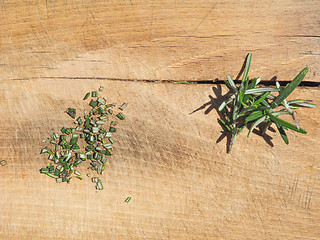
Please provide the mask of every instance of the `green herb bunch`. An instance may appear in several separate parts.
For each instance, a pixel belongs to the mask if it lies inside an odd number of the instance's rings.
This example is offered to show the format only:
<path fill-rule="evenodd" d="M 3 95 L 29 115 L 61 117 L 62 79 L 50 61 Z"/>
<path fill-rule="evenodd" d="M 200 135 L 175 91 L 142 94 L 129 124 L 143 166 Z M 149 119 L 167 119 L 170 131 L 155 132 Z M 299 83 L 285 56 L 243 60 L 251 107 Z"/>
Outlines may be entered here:
<path fill-rule="evenodd" d="M 81 174 L 77 168 L 84 162 L 88 160 L 90 163 L 90 169 L 97 172 L 98 175 L 103 175 L 107 158 L 111 156 L 113 152 L 113 145 L 114 141 L 112 135 L 116 130 L 117 121 L 113 120 L 106 129 L 105 125 L 111 120 L 114 114 L 116 103 L 107 104 L 106 98 L 99 97 L 97 91 L 87 92 L 83 100 L 87 100 L 91 96 L 89 104 L 91 108 L 88 113 L 85 109 L 83 118 L 77 115 L 77 111 L 73 108 L 69 108 L 65 111 L 71 118 L 75 119 L 74 125 L 77 126 L 68 128 L 62 127 L 59 133 L 54 133 L 48 138 L 41 142 L 49 141 L 52 146 L 41 149 L 41 154 L 49 154 L 48 159 L 52 161 L 51 165 L 40 169 L 40 172 L 49 176 L 55 179 L 57 183 L 66 182 L 70 183 L 74 177 L 82 180 Z M 101 180 L 97 177 L 92 177 L 92 182 L 96 183 L 96 190 L 102 190 L 103 186 Z M 122 112 L 128 103 L 124 103 L 118 109 L 121 111 L 115 116 L 121 120 L 125 120 L 125 116 Z M 100 87 L 99 89 L 100 93 L 104 87 Z M 88 172 L 87 177 L 92 176 Z"/>
<path fill-rule="evenodd" d="M 222 102 L 218 109 L 221 112 L 224 119 L 219 119 L 219 120 L 231 134 L 231 140 L 228 152 L 231 152 L 234 144 L 238 136 L 245 127 L 249 128 L 248 137 L 256 127 L 260 127 L 262 136 L 273 122 L 275 124 L 282 138 L 287 145 L 289 142 L 285 131 L 289 129 L 305 134 L 308 133 L 303 129 L 299 127 L 295 112 L 294 110 L 300 107 L 315 107 L 316 105 L 312 104 L 310 100 L 305 100 L 301 99 L 291 100 L 286 99 L 301 82 L 308 71 L 307 67 L 302 70 L 292 81 L 283 88 L 280 86 L 279 82 L 276 81 L 275 87 L 257 87 L 262 78 L 254 78 L 253 80 L 249 80 L 248 74 L 250 66 L 252 55 L 250 52 L 247 57 L 242 80 L 240 86 L 237 86 L 229 74 L 227 77 L 227 81 L 223 81 L 229 89 L 226 100 Z M 280 115 L 284 115 L 288 114 L 292 116 L 294 124 L 290 123 L 279 118 Z M 279 94 L 277 96 L 273 94 L 275 92 Z"/>

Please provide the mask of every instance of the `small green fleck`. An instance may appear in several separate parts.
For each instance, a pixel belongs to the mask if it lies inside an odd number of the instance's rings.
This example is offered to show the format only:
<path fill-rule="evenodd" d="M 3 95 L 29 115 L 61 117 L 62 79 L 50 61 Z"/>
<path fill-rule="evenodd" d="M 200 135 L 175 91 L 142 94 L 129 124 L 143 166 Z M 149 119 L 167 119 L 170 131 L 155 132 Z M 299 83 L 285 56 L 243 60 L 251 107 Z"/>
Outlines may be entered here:
<path fill-rule="evenodd" d="M 93 97 L 97 97 L 98 93 L 97 95 L 97 91 L 92 91 L 92 95 L 91 96 Z"/>
<path fill-rule="evenodd" d="M 88 99 L 90 95 L 90 92 L 88 92 L 83 99 L 84 100 Z"/>

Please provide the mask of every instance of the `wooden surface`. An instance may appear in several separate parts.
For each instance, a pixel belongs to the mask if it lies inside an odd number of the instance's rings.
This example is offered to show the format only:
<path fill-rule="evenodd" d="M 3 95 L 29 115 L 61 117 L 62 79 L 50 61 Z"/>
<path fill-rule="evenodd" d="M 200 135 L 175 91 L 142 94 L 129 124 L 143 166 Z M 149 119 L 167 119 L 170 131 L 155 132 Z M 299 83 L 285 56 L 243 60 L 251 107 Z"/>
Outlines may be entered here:
<path fill-rule="evenodd" d="M 316 87 L 301 87 L 294 91 L 292 98 L 313 99 L 318 106 L 314 109 L 302 109 L 297 112 L 301 126 L 309 132 L 305 135 L 289 132 L 289 146 L 283 143 L 278 133 L 269 132 L 266 139 L 254 134 L 248 139 L 245 131 L 238 139 L 232 154 L 226 154 L 226 138 L 221 139 L 221 128 L 217 121 L 218 115 L 215 109 L 221 100 L 219 96 L 225 89 L 216 84 L 182 84 L 134 82 L 130 80 L 205 80 L 224 79 L 227 73 L 237 77 L 247 52 L 253 52 L 252 70 L 250 76 L 260 76 L 267 81 L 275 76 L 280 80 L 290 80 L 305 66 L 311 67 L 305 81 L 320 82 L 319 59 L 319 1 L 106 1 L 0 1 L 0 160 L 4 159 L 9 163 L 0 169 L 0 239 L 229 239 L 320 239 L 320 233 L 320 151 L 319 147 L 320 123 L 320 89 Z M 130 103 L 125 110 L 127 120 L 121 124 L 115 138 L 115 151 L 102 178 L 105 190 L 97 192 L 88 177 L 70 184 L 57 184 L 51 179 L 39 173 L 39 169 L 48 164 L 48 160 L 39 154 L 43 139 L 63 126 L 70 126 L 73 122 L 63 111 L 68 107 L 85 108 L 82 99 L 85 93 L 101 86 L 105 87 L 104 94 L 111 101 Z M 128 204 L 123 202 L 129 195 L 133 198 Z"/>
<path fill-rule="evenodd" d="M 202 1 L 136 1 L 132 0 L 112 1 L 45 0 L 40 1 L 9 1 L 0 1 L 0 21 L 1 25 L 0 58 L 1 79 L 19 79 L 39 77 L 93 77 L 135 79 L 180 80 L 206 80 L 225 79 L 227 73 L 236 77 L 248 52 L 253 52 L 252 76 L 259 76 L 266 81 L 276 76 L 280 80 L 291 80 L 306 66 L 310 67 L 309 81 L 320 82 L 320 24 L 319 20 L 320 4 L 318 0 L 295 1 L 291 0 L 273 1 L 269 0 L 255 1 L 214 1 L 208 0 Z"/>

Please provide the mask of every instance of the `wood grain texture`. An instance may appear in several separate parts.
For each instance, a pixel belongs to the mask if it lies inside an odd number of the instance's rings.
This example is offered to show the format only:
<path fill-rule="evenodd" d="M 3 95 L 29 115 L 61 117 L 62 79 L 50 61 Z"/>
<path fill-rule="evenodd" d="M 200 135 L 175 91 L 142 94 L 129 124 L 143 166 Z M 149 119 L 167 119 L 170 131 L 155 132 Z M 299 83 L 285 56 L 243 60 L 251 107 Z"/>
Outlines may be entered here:
<path fill-rule="evenodd" d="M 320 23 L 318 14 L 320 10 L 320 2 L 316 0 L 298 1 L 292 0 L 274 1 L 270 0 L 254 1 L 215 0 L 195 1 L 135 1 L 131 0 L 115 1 L 80 1 L 76 0 L 0 1 L 0 20 L 1 24 L 0 39 L 0 62 L 1 79 L 15 79 L 41 77 L 98 77 L 132 79 L 183 80 L 206 80 L 225 79 L 227 73 L 236 77 L 248 52 L 253 52 L 253 60 L 251 76 L 259 76 L 267 81 L 276 76 L 280 80 L 292 80 L 300 70 L 307 66 L 311 67 L 307 80 L 320 82 Z"/>
<path fill-rule="evenodd" d="M 9 163 L 4 167 L 0 167 L 0 239 L 234 239 L 316 239 L 319 235 L 320 198 L 319 159 L 319 108 L 299 110 L 300 125 L 310 132 L 306 135 L 289 132 L 290 145 L 285 145 L 278 133 L 268 132 L 273 148 L 262 138 L 254 134 L 248 140 L 245 133 L 239 137 L 232 154 L 226 154 L 226 139 L 216 143 L 222 132 L 217 120 L 218 116 L 214 108 L 218 101 L 213 90 L 218 86 L 119 82 L 115 81 L 79 80 L 30 80 L 1 83 L 0 113 L 2 117 L 0 128 L 0 156 Z M 39 174 L 38 170 L 50 161 L 38 153 L 44 145 L 41 140 L 53 132 L 57 132 L 63 126 L 72 126 L 72 121 L 63 110 L 73 106 L 80 110 L 86 107 L 82 98 L 88 89 L 103 85 L 110 101 L 130 102 L 125 111 L 128 120 L 120 124 L 115 139 L 115 150 L 102 178 L 105 189 L 97 193 L 89 178 L 85 177 L 83 181 L 74 181 L 70 184 L 57 184 L 49 177 Z M 320 94 L 320 89 L 305 88 L 294 92 L 295 97 L 311 98 Z M 129 204 L 123 203 L 127 196 L 133 197 Z M 83 173 L 87 172 L 84 163 L 79 170 Z M 315 98 L 315 104 L 320 104 L 319 98 Z"/>
<path fill-rule="evenodd" d="M 0 169 L 0 239 L 229 239 L 318 239 L 320 230 L 320 191 L 319 108 L 298 110 L 300 125 L 309 132 L 305 135 L 288 132 L 290 145 L 285 145 L 277 133 L 270 132 L 265 140 L 254 133 L 248 140 L 244 131 L 237 141 L 232 154 L 226 154 L 226 138 L 222 139 L 221 128 L 217 121 L 218 115 L 215 109 L 221 100 L 219 94 L 226 91 L 218 85 L 145 83 L 138 80 L 207 80 L 224 79 L 227 73 L 237 77 L 247 53 L 254 52 L 250 76 L 260 76 L 266 81 L 276 76 L 278 80 L 291 80 L 305 65 L 311 68 L 305 80 L 319 82 L 320 24 L 318 15 L 320 4 L 318 0 L 207 1 L 139 1 L 131 0 L 115 1 L 63 0 L 23 1 L 1 0 L 0 5 L 0 158 L 9 163 Z M 97 88 L 101 85 L 105 87 L 104 93 L 110 101 L 130 103 L 125 110 L 127 120 L 121 124 L 115 137 L 115 151 L 102 178 L 105 190 L 97 192 L 88 177 L 70 184 L 58 184 L 37 171 L 48 164 L 48 160 L 38 153 L 43 146 L 41 140 L 64 126 L 72 126 L 72 121 L 63 111 L 68 107 L 85 108 L 85 103 L 81 100 L 86 92 Z M 295 89 L 292 97 L 311 99 L 319 106 L 320 89 L 315 87 Z M 129 204 L 123 203 L 127 196 L 133 197 Z M 81 166 L 81 171 L 86 172 L 85 166 Z"/>

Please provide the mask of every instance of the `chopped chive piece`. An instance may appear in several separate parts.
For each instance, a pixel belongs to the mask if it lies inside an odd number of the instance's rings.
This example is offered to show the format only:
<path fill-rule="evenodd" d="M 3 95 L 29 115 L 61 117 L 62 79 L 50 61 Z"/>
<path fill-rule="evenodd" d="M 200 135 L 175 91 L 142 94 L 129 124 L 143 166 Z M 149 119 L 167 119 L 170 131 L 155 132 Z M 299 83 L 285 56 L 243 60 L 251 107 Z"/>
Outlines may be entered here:
<path fill-rule="evenodd" d="M 84 100 L 88 99 L 90 95 L 90 92 L 88 92 L 83 99 Z"/>
<path fill-rule="evenodd" d="M 77 123 L 80 125 L 82 125 L 83 122 L 81 118 L 82 117 L 78 117 L 77 119 Z"/>
<path fill-rule="evenodd" d="M 126 204 L 127 203 L 131 200 L 131 197 L 127 197 L 125 200 Z"/>
<path fill-rule="evenodd" d="M 101 180 L 99 179 L 97 183 L 96 189 L 99 190 L 103 190 L 103 186 Z"/>
<path fill-rule="evenodd" d="M 56 178 L 56 182 L 59 183 L 63 182 L 62 181 L 62 178 Z"/>
<path fill-rule="evenodd" d="M 116 132 L 117 129 L 113 127 L 110 127 L 109 130 L 109 132 Z"/>
<path fill-rule="evenodd" d="M 105 155 L 110 156 L 112 155 L 112 153 L 111 149 L 106 149 Z"/>
<path fill-rule="evenodd" d="M 4 160 L 2 160 L 1 162 L 0 160 L 0 164 L 3 166 L 4 166 L 8 163 Z"/>
<path fill-rule="evenodd" d="M 46 142 L 48 140 L 46 139 L 45 139 L 40 142 Z"/>
<path fill-rule="evenodd" d="M 100 92 L 102 92 L 104 88 L 103 86 L 100 86 L 99 89 Z"/>
<path fill-rule="evenodd" d="M 83 153 L 79 153 L 78 156 L 81 160 L 85 161 L 86 159 L 86 155 Z"/>
<path fill-rule="evenodd" d="M 59 138 L 59 134 L 55 133 L 54 132 L 51 136 L 52 139 L 54 140 L 58 138 Z"/>
<path fill-rule="evenodd" d="M 82 132 L 81 131 L 84 129 L 82 127 L 78 126 L 77 126 L 75 130 L 76 131 Z"/>
<path fill-rule="evenodd" d="M 92 127 L 92 132 L 94 133 L 98 133 L 99 132 L 99 128 L 97 127 Z"/>
<path fill-rule="evenodd" d="M 86 174 L 87 177 L 91 177 L 91 174 L 89 173 Z"/>
<path fill-rule="evenodd" d="M 54 174 L 54 175 L 59 176 L 60 175 L 60 171 L 57 167 Z"/>
<path fill-rule="evenodd" d="M 108 109 L 107 112 L 108 115 L 110 115 L 114 112 L 113 111 L 112 109 Z"/>
<path fill-rule="evenodd" d="M 54 171 L 54 165 L 53 167 L 52 165 L 48 167 L 49 171 L 49 173 L 53 173 Z"/>
<path fill-rule="evenodd" d="M 110 136 L 109 140 L 112 145 L 114 142 L 114 141 Z"/>
<path fill-rule="evenodd" d="M 105 135 L 106 138 L 111 138 L 112 134 L 111 132 L 107 132 Z"/>
<path fill-rule="evenodd" d="M 100 128 L 99 133 L 105 133 L 107 131 L 103 128 Z"/>
<path fill-rule="evenodd" d="M 94 161 L 93 160 L 90 164 L 94 167 L 98 166 L 98 162 Z"/>
<path fill-rule="evenodd" d="M 74 166 L 77 167 L 82 163 L 82 160 L 81 159 L 77 159 L 74 163 Z"/>
<path fill-rule="evenodd" d="M 97 97 L 97 91 L 92 91 L 92 95 L 90 96 L 94 97 Z"/>
<path fill-rule="evenodd" d="M 69 179 L 68 177 L 67 183 L 70 184 L 73 178 L 74 177 L 70 177 Z"/>
<path fill-rule="evenodd" d="M 108 104 L 107 103 L 106 108 L 114 107 L 115 105 L 115 103 L 111 103 L 113 104 Z"/>
<path fill-rule="evenodd" d="M 47 173 L 45 174 L 52 178 L 55 178 L 55 175 L 51 173 Z"/>
<path fill-rule="evenodd" d="M 125 117 L 122 113 L 118 113 L 116 116 L 121 120 L 124 120 L 125 118 Z"/>
<path fill-rule="evenodd" d="M 75 144 L 76 145 L 73 145 L 72 149 L 73 151 L 77 151 L 81 149 L 80 148 L 79 145 Z"/>
<path fill-rule="evenodd" d="M 76 114 L 76 109 L 70 108 L 67 109 L 67 114 L 71 116 L 73 118 L 75 118 Z"/>
<path fill-rule="evenodd" d="M 75 145 L 77 143 L 78 139 L 78 137 L 72 137 L 70 141 L 71 146 L 72 145 Z"/>
<path fill-rule="evenodd" d="M 101 105 L 105 105 L 106 104 L 106 100 L 102 98 L 98 98 L 97 100 Z"/>
<path fill-rule="evenodd" d="M 129 104 L 127 103 L 123 103 L 119 109 L 121 110 L 125 110 L 123 109 Z"/>
<path fill-rule="evenodd" d="M 82 174 L 78 171 L 76 170 L 75 170 L 74 173 L 79 176 Z"/>
<path fill-rule="evenodd" d="M 93 182 L 97 183 L 99 180 L 99 178 L 97 177 L 93 177 L 91 178 L 92 182 Z"/>
<path fill-rule="evenodd" d="M 93 100 L 91 100 L 89 104 L 90 106 L 94 108 L 95 107 L 97 106 L 97 102 Z"/>
<path fill-rule="evenodd" d="M 49 169 L 47 168 L 41 168 L 40 171 L 42 173 L 49 173 Z M 0 164 L 4 166 L 2 163 Z M 2 161 L 1 160 L 1 162 L 2 162 Z"/>
<path fill-rule="evenodd" d="M 104 156 L 103 156 L 100 161 L 104 164 L 106 163 L 107 158 Z"/>
<path fill-rule="evenodd" d="M 66 128 L 62 127 L 60 131 L 63 133 L 66 133 Z"/>
<path fill-rule="evenodd" d="M 75 177 L 81 180 L 84 179 L 82 177 L 78 176 Z"/>
<path fill-rule="evenodd" d="M 99 174 L 103 174 L 104 166 L 105 165 L 99 165 L 97 168 L 97 173 Z"/>

